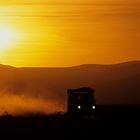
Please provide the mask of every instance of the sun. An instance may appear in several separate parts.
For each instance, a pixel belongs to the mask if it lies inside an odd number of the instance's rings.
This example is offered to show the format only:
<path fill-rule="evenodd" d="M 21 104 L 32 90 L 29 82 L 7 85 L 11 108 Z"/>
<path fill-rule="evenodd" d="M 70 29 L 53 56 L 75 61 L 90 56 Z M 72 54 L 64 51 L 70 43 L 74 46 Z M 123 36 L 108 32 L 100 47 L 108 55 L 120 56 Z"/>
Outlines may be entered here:
<path fill-rule="evenodd" d="M 11 46 L 14 44 L 12 43 L 15 43 L 18 38 L 18 32 L 15 30 L 9 27 L 3 26 L 1 26 L 0 29 L 0 50 L 5 50 Z"/>

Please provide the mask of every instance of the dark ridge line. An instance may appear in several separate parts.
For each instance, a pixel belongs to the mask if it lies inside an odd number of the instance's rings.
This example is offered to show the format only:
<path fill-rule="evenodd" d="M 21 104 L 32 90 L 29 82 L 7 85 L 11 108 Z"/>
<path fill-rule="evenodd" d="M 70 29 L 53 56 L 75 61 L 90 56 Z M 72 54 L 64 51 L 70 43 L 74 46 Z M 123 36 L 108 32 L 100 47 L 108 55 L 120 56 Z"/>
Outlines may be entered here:
<path fill-rule="evenodd" d="M 117 63 L 111 64 L 89 64 L 91 63 L 87 64 L 83 64 L 70 66 L 64 66 L 60 67 L 62 66 L 56 67 L 58 66 L 54 67 L 49 67 L 43 66 L 45 67 L 41 66 L 34 66 L 30 67 L 30 66 L 25 67 L 27 66 L 23 67 L 17 67 L 9 65 L 1 64 L 0 63 L 0 67 L 7 67 L 11 68 L 24 69 L 28 68 L 29 70 L 31 68 L 32 69 L 36 68 L 41 69 L 47 69 L 45 68 L 50 69 L 58 69 L 73 68 L 79 67 L 92 66 L 112 66 L 123 65 L 140 64 L 140 61 L 138 60 L 134 60 L 136 61 L 129 61 Z"/>

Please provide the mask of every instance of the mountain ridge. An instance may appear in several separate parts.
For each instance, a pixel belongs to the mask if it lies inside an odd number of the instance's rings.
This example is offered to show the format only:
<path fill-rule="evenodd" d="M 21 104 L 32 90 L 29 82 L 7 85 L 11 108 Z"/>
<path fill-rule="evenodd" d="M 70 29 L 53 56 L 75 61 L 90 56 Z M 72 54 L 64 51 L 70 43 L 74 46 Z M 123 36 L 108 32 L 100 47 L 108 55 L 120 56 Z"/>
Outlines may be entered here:
<path fill-rule="evenodd" d="M 44 66 L 40 67 L 37 66 L 33 67 L 27 67 L 29 66 L 25 67 L 17 67 L 9 65 L 1 64 L 0 63 L 0 68 L 6 68 L 4 67 L 11 68 L 19 68 L 17 69 L 26 68 L 33 68 L 31 69 L 36 68 L 40 68 L 38 69 L 45 68 L 49 68 L 60 69 L 71 68 L 78 67 L 93 66 L 113 66 L 117 65 L 115 66 L 120 65 L 128 65 L 133 64 L 131 65 L 140 64 L 140 60 L 135 60 L 133 61 L 126 61 L 118 63 L 110 64 L 96 64 L 92 63 L 94 64 L 91 63 L 87 64 L 83 64 L 71 66 L 67 66 L 63 67 L 64 66 L 60 67 L 48 67 L 46 66 L 42 67 Z"/>
<path fill-rule="evenodd" d="M 73 88 L 86 87 L 92 87 L 95 91 L 95 96 L 97 104 L 140 104 L 140 85 L 139 87 L 140 79 L 140 61 L 133 61 L 125 63 L 110 65 L 93 65 L 87 64 L 74 67 L 62 68 L 19 68 L 7 67 L 7 69 L 3 68 L 4 67 L 0 68 L 0 96 L 2 100 L 3 93 L 8 93 L 8 97 L 12 95 L 16 96 L 24 96 L 28 98 L 43 99 L 43 101 L 49 102 L 49 106 L 54 106 L 54 103 L 57 103 L 57 108 L 58 108 L 63 106 L 66 110 L 67 98 L 67 89 Z M 4 100 L 0 101 L 0 106 Z M 16 103 L 14 97 L 14 103 Z M 5 100 L 5 95 L 4 98 Z"/>

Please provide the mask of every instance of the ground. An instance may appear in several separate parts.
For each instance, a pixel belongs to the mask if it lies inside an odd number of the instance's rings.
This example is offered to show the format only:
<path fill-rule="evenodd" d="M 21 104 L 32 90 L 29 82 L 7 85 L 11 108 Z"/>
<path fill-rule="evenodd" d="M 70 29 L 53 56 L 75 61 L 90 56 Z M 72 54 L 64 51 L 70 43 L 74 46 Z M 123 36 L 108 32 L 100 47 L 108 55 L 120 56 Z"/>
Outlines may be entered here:
<path fill-rule="evenodd" d="M 122 136 L 132 136 L 132 137 L 136 136 L 138 137 L 139 132 L 138 134 L 140 123 L 140 106 L 98 106 L 95 111 L 94 118 L 90 119 L 81 118 L 78 116 L 71 116 L 67 113 L 56 113 L 48 115 L 39 114 L 29 115 L 18 116 L 14 117 L 8 114 L 0 117 L 0 123 L 1 137 L 10 138 L 10 139 L 14 138 L 21 139 L 21 138 L 28 139 L 37 139 L 35 138 L 42 139 L 52 138 L 63 139 L 74 139 L 72 138 L 80 139 L 84 139 L 82 138 L 88 139 L 97 137 L 99 138 L 103 136 L 106 137 L 112 137 L 112 139 Z"/>

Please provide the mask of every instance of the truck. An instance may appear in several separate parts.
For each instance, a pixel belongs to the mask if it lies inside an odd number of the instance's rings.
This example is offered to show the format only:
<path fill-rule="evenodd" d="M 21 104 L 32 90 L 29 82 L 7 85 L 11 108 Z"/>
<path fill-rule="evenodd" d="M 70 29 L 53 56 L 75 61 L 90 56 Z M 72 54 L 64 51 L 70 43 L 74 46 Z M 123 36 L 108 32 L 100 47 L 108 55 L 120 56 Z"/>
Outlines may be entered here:
<path fill-rule="evenodd" d="M 95 111 L 96 107 L 95 105 L 96 101 L 94 96 L 95 90 L 91 88 L 87 87 L 80 87 L 82 88 L 73 89 L 69 89 L 67 90 L 68 96 L 67 111 L 69 115 L 81 117 L 88 118 L 93 118 L 94 116 Z"/>

